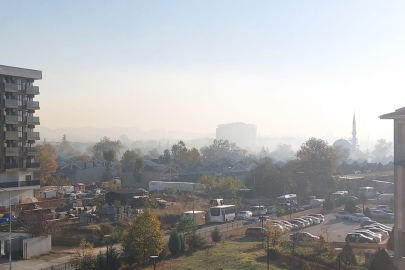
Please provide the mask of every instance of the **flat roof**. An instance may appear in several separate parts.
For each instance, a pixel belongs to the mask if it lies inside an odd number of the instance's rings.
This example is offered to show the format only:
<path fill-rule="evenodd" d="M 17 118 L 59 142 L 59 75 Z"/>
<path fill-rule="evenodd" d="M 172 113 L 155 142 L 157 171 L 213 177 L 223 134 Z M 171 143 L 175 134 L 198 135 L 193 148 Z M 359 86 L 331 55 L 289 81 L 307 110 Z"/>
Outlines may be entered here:
<path fill-rule="evenodd" d="M 10 76 L 20 77 L 24 78 L 33 79 L 39 80 L 42 79 L 42 71 L 30 69 L 15 67 L 0 65 L 0 74 Z"/>

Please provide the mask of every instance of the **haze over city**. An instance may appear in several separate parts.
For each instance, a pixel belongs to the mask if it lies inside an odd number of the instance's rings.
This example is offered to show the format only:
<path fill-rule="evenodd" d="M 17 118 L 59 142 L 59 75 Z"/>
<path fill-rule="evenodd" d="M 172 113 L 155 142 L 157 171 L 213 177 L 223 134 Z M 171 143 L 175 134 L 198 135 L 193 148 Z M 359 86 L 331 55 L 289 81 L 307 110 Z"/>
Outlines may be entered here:
<path fill-rule="evenodd" d="M 207 137 L 214 135 L 217 124 L 240 121 L 257 125 L 259 136 L 289 136 L 326 138 L 328 134 L 336 138 L 350 138 L 352 115 L 356 111 L 358 139 L 374 141 L 381 138 L 392 139 L 391 122 L 378 120 L 378 115 L 402 106 L 401 99 L 392 96 L 402 95 L 405 57 L 403 51 L 405 44 L 403 13 L 405 2 L 357 1 L 313 1 L 309 2 L 259 1 L 234 2 L 144 1 L 112 2 L 106 1 L 62 2 L 36 1 L 32 2 L 2 4 L 0 16 L 7 26 L 0 29 L 0 35 L 9 40 L 21 40 L 21 42 L 0 42 L 2 64 L 43 70 L 44 79 L 37 82 L 41 89 L 40 105 L 41 128 L 86 127 L 111 128 L 115 126 L 136 127 L 145 132 L 157 129 L 188 132 Z"/>

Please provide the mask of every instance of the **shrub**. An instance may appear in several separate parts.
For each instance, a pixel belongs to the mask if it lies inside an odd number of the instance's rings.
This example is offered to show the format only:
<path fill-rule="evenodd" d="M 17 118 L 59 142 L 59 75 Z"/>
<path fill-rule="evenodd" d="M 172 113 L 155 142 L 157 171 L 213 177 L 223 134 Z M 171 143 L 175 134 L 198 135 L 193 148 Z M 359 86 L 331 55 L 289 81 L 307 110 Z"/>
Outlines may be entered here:
<path fill-rule="evenodd" d="M 180 243 L 181 245 L 180 252 L 183 253 L 185 252 L 186 248 L 185 240 L 183 235 L 180 235 Z"/>
<path fill-rule="evenodd" d="M 394 229 L 393 227 L 392 231 L 389 232 L 389 236 L 387 244 L 387 249 L 390 250 L 394 251 Z"/>
<path fill-rule="evenodd" d="M 217 227 L 215 227 L 213 231 L 212 230 L 211 235 L 212 241 L 216 243 L 221 241 L 222 237 L 222 235 L 219 228 Z"/>
<path fill-rule="evenodd" d="M 171 254 L 174 256 L 176 256 L 180 253 L 181 249 L 181 243 L 179 235 L 176 230 L 173 230 L 170 235 L 168 246 Z"/>
<path fill-rule="evenodd" d="M 200 248 L 205 245 L 205 240 L 198 234 L 195 231 L 188 237 L 187 242 L 187 243 L 190 249 L 194 250 Z"/>
<path fill-rule="evenodd" d="M 347 265 L 357 265 L 357 263 L 355 255 L 349 243 L 350 242 L 346 242 L 345 246 L 344 246 L 340 255 L 340 259 Z"/>
<path fill-rule="evenodd" d="M 386 249 L 383 249 L 379 248 L 375 255 L 373 260 L 369 268 L 369 270 L 382 270 L 380 269 L 389 270 L 394 270 L 396 269 L 389 257 L 389 256 L 385 250 Z"/>

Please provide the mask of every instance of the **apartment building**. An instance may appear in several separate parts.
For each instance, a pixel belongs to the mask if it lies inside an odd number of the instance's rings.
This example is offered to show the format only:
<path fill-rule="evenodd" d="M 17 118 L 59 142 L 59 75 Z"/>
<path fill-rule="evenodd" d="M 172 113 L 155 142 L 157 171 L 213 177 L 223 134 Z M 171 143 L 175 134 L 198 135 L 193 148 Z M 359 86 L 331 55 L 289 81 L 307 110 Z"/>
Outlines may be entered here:
<path fill-rule="evenodd" d="M 1 110 L 0 115 L 1 127 L 0 138 L 1 142 L 0 149 L 0 206 L 6 206 L 10 205 L 9 198 L 11 195 L 11 204 L 23 203 L 27 197 L 34 197 L 34 189 L 39 187 L 39 180 L 34 180 L 34 172 L 40 169 L 40 164 L 34 161 L 39 154 L 38 150 L 35 146 L 35 142 L 40 139 L 39 132 L 35 132 L 35 127 L 40 124 L 39 117 L 34 116 L 36 111 L 39 110 L 39 102 L 34 100 L 39 93 L 39 87 L 34 85 L 35 80 L 42 79 L 42 71 L 0 65 L 0 102 Z"/>
<path fill-rule="evenodd" d="M 232 143 L 236 143 L 238 147 L 245 148 L 250 148 L 253 152 L 256 148 L 257 130 L 257 126 L 252 124 L 248 124 L 240 122 L 236 122 L 238 123 L 221 124 L 217 126 L 216 133 L 216 140 L 227 140 Z"/>

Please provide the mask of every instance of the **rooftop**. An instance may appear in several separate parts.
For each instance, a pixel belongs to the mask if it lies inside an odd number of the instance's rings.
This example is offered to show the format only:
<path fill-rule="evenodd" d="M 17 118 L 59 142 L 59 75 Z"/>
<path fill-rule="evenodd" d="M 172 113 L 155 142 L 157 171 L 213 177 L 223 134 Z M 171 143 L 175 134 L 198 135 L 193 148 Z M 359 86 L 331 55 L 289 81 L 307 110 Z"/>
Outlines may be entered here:
<path fill-rule="evenodd" d="M 31 79 L 35 79 L 38 80 L 42 79 L 42 71 L 29 69 L 14 67 L 2 65 L 0 65 L 0 74 L 5 75 L 11 76 L 20 77 Z"/>
<path fill-rule="evenodd" d="M 392 119 L 401 118 L 405 118 L 405 107 L 398 109 L 391 113 L 385 114 L 379 117 L 381 119 Z"/>

